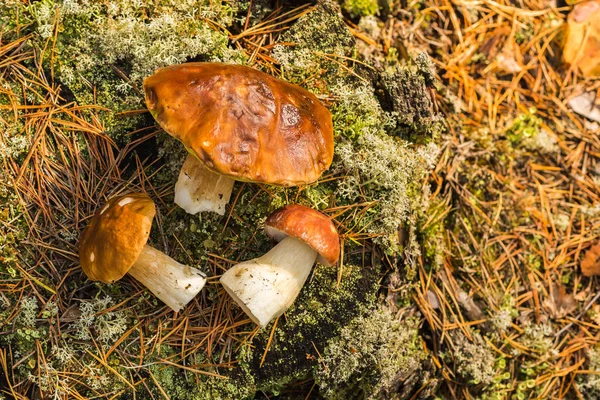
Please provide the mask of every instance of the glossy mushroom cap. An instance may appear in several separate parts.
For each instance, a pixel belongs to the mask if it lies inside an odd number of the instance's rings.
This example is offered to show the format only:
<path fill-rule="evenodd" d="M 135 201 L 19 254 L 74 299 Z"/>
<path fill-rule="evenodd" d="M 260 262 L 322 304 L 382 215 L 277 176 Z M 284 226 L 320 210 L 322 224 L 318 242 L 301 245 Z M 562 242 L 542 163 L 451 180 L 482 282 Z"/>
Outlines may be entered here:
<path fill-rule="evenodd" d="M 265 229 L 267 234 L 278 242 L 289 236 L 300 240 L 308 245 L 319 254 L 317 261 L 322 264 L 330 266 L 336 263 L 338 259 L 340 251 L 339 236 L 337 230 L 329 217 L 313 209 L 297 204 L 291 204 L 277 210 L 270 215 L 265 222 Z"/>
<path fill-rule="evenodd" d="M 134 263 L 147 242 L 155 213 L 155 206 L 152 200 L 146 194 L 138 193 L 133 193 L 126 195 L 111 198 L 106 205 L 96 212 L 81 235 L 79 249 L 80 264 L 86 275 L 92 280 L 110 283 L 117 281 L 123 277 Z"/>
<path fill-rule="evenodd" d="M 195 156 L 214 172 L 229 176 L 236 180 L 260 182 L 285 186 L 291 186 L 313 182 L 331 165 L 333 154 L 333 128 L 331 114 L 313 94 L 298 86 L 291 84 L 249 67 L 216 63 L 188 63 L 160 69 L 144 81 L 144 87 L 148 109 L 165 131 L 182 142 L 191 154 Z"/>

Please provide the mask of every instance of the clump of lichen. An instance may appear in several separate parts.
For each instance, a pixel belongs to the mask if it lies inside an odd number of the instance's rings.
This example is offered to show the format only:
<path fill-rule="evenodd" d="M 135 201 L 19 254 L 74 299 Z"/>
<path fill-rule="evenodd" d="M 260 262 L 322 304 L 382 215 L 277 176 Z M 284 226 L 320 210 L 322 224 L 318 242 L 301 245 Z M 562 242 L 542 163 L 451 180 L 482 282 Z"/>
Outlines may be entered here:
<path fill-rule="evenodd" d="M 75 333 L 74 338 L 80 340 L 91 340 L 92 336 L 103 344 L 111 346 L 127 328 L 127 319 L 123 311 L 113 311 L 109 312 L 103 311 L 114 305 L 113 300 L 108 296 L 102 299 L 96 299 L 93 301 L 82 301 L 79 307 L 80 315 L 72 327 Z"/>
<path fill-rule="evenodd" d="M 502 333 L 506 331 L 511 325 L 514 319 L 518 317 L 518 311 L 514 297 L 507 295 L 503 297 L 503 300 L 499 310 L 492 316 L 491 320 L 492 324 L 498 331 Z"/>
<path fill-rule="evenodd" d="M 427 207 L 426 197 L 424 193 L 423 182 L 429 170 L 433 167 L 437 153 L 437 147 L 433 144 L 416 147 L 407 142 L 398 140 L 380 131 L 365 131 L 355 143 L 345 140 L 339 141 L 336 147 L 336 154 L 340 163 L 339 168 L 346 173 L 338 188 L 338 195 L 352 202 L 371 201 L 378 201 L 377 211 L 367 229 L 371 233 L 377 236 L 377 240 L 390 252 L 402 251 L 398 238 L 398 229 Z M 418 249 L 416 245 L 410 249 L 418 254 Z M 413 229 L 416 223 L 413 219 L 412 225 Z"/>
<path fill-rule="evenodd" d="M 587 399 L 596 399 L 600 397 L 600 375 L 593 373 L 589 374 L 578 374 L 578 388 L 582 395 Z M 600 350 L 597 348 L 591 348 L 587 353 L 588 364 L 587 369 L 592 372 L 600 372 Z"/>
<path fill-rule="evenodd" d="M 324 398 L 333 399 L 366 398 L 370 399 L 383 398 L 392 398 L 398 387 L 409 375 L 415 374 L 420 368 L 425 355 L 420 348 L 418 332 L 418 321 L 411 318 L 395 319 L 388 310 L 377 310 L 368 315 L 359 317 L 341 331 L 338 336 L 330 340 L 321 354 L 321 358 L 315 372 L 315 380 L 319 386 L 319 392 Z"/>
<path fill-rule="evenodd" d="M 495 357 L 493 351 L 483 338 L 479 332 L 471 332 L 471 339 L 467 338 L 462 332 L 457 331 L 452 333 L 454 348 L 452 354 L 457 371 L 461 378 L 473 385 L 487 385 L 491 383 L 495 375 L 494 366 Z"/>
<path fill-rule="evenodd" d="M 524 327 L 524 333 L 520 340 L 523 345 L 529 349 L 537 352 L 546 356 L 551 356 L 547 354 L 552 348 L 554 336 L 552 326 L 548 324 L 538 324 L 530 323 Z"/>
<path fill-rule="evenodd" d="M 319 2 L 313 11 L 303 16 L 278 39 L 282 43 L 293 43 L 293 45 L 287 45 L 279 44 L 274 47 L 272 53 L 275 60 L 282 67 L 285 78 L 294 81 L 300 82 L 313 73 L 322 69 L 328 71 L 328 75 L 336 75 L 344 70 L 339 64 L 339 59 L 350 56 L 355 44 L 354 38 L 346 26 L 341 16 L 339 5 L 330 0 L 325 0 Z M 307 83 L 314 89 L 318 88 L 325 89 L 321 82 L 317 81 Z"/>

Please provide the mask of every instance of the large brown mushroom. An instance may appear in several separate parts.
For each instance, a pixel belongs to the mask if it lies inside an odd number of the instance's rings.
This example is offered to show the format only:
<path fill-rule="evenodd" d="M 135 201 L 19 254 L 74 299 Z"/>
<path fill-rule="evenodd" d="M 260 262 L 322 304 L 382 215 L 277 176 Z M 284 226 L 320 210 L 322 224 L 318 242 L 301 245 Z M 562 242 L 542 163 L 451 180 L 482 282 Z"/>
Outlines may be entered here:
<path fill-rule="evenodd" d="M 154 203 L 145 193 L 133 193 L 125 195 L 111 198 L 92 218 L 80 237 L 79 253 L 81 268 L 91 280 L 112 283 L 120 279 L 128 273 L 145 286 L 174 311 L 178 311 L 191 301 L 204 286 L 207 278 L 200 270 L 179 263 L 160 251 L 146 245 L 156 211 Z"/>
<path fill-rule="evenodd" d="M 313 94 L 298 86 L 291 84 L 249 67 L 216 63 L 188 63 L 160 69 L 144 81 L 144 85 L 147 107 L 164 130 L 182 142 L 189 152 L 175 188 L 175 202 L 189 213 L 193 214 L 203 211 L 214 211 L 222 215 L 229 200 L 235 180 L 265 183 L 283 186 L 291 186 L 310 183 L 317 180 L 330 165 L 333 157 L 333 130 L 331 114 Z"/>
<path fill-rule="evenodd" d="M 265 232 L 279 243 L 268 252 L 259 258 L 237 264 L 221 276 L 220 282 L 235 301 L 255 323 L 262 327 L 266 326 L 272 319 L 278 317 L 290 307 L 302 288 L 316 260 L 325 265 L 332 265 L 337 262 L 340 250 L 338 233 L 330 218 L 313 209 L 299 205 L 293 204 L 277 210 L 268 217 L 265 223 Z"/>

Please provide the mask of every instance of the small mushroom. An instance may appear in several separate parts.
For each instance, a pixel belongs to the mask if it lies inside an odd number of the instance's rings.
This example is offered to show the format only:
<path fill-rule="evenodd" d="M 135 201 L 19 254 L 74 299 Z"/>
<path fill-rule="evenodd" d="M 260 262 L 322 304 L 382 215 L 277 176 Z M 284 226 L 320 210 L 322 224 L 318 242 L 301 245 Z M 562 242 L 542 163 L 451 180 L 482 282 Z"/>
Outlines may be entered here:
<path fill-rule="evenodd" d="M 145 193 L 132 193 L 124 196 L 113 197 L 94 215 L 80 236 L 79 256 L 82 269 L 91 280 L 112 283 L 120 279 L 128 273 L 145 286 L 174 311 L 180 311 L 206 284 L 206 275 L 199 270 L 179 263 L 160 251 L 146 245 L 156 211 L 154 203 Z"/>
<path fill-rule="evenodd" d="M 255 323 L 262 327 L 266 326 L 272 319 L 278 317 L 290 307 L 307 279 L 316 260 L 322 264 L 329 266 L 337 262 L 340 250 L 338 232 L 330 219 L 321 213 L 310 208 L 295 204 L 286 206 L 272 213 L 265 222 L 265 232 L 279 243 L 268 252 L 259 258 L 237 264 L 222 275 L 220 282 L 235 301 Z"/>
<path fill-rule="evenodd" d="M 216 63 L 188 63 L 160 69 L 144 81 L 144 87 L 147 107 L 164 130 L 183 143 L 189 153 L 181 170 L 175 189 L 175 203 L 192 215 L 202 211 L 213 211 L 223 215 L 235 180 L 292 186 L 314 182 L 331 164 L 333 156 L 333 128 L 331 114 L 312 93 L 298 86 L 291 84 L 249 67 Z"/>
<path fill-rule="evenodd" d="M 578 3 L 569 14 L 567 20 L 567 28 L 565 32 L 563 43 L 563 60 L 568 64 L 577 66 L 586 77 L 600 76 L 600 0 Z"/>

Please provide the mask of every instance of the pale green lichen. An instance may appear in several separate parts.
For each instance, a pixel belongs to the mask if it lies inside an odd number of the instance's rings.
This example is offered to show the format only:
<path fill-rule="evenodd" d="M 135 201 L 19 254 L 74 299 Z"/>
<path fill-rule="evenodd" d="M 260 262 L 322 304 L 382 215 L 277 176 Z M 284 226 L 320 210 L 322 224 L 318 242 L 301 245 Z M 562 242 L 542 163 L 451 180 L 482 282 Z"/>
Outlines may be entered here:
<path fill-rule="evenodd" d="M 358 138 L 356 145 L 346 140 L 339 141 L 335 150 L 340 162 L 339 168 L 347 174 L 339 184 L 338 192 L 341 197 L 357 202 L 368 201 L 378 201 L 378 209 L 367 229 L 371 233 L 378 236 L 377 240 L 390 252 L 397 252 L 401 250 L 397 235 L 398 229 L 406 223 L 416 211 L 421 211 L 427 208 L 426 198 L 422 183 L 429 171 L 433 167 L 438 151 L 437 146 L 432 143 L 425 146 L 416 147 L 407 142 L 398 140 L 378 131 L 368 131 Z"/>
<path fill-rule="evenodd" d="M 502 303 L 498 311 L 492 316 L 491 321 L 493 326 L 501 333 L 506 331 L 511 325 L 514 319 L 518 317 L 519 314 L 516 305 L 514 297 L 507 295 L 503 298 Z"/>
<path fill-rule="evenodd" d="M 78 318 L 73 324 L 74 335 L 77 340 L 91 340 L 92 335 L 103 344 L 111 346 L 127 328 L 127 319 L 124 311 L 105 311 L 110 307 L 115 304 L 109 296 L 95 299 L 92 301 L 82 301 L 79 306 L 80 314 Z"/>
<path fill-rule="evenodd" d="M 346 71 L 337 62 L 350 55 L 355 43 L 354 39 L 341 17 L 339 5 L 330 0 L 324 0 L 319 2 L 314 10 L 300 18 L 294 25 L 281 36 L 280 43 L 293 43 L 293 45 L 276 45 L 273 49 L 272 54 L 276 61 L 282 67 L 285 78 L 299 81 L 326 65 L 329 74 L 335 75 L 338 71 Z"/>
<path fill-rule="evenodd" d="M 326 399 L 364 398 L 368 399 L 389 398 L 408 377 L 420 370 L 424 355 L 421 349 L 418 334 L 418 322 L 413 319 L 395 319 L 389 310 L 377 310 L 368 315 L 359 317 L 341 331 L 339 335 L 330 340 L 323 351 L 315 372 L 315 380 L 319 387 L 319 393 Z"/>
<path fill-rule="evenodd" d="M 596 399 L 600 397 L 600 374 L 596 374 L 600 371 L 600 350 L 595 347 L 587 351 L 587 369 L 592 373 L 586 374 L 578 374 L 578 383 L 577 385 L 579 390 L 585 399 Z"/>
<path fill-rule="evenodd" d="M 495 357 L 491 348 L 485 341 L 479 332 L 471 332 L 471 339 L 467 338 L 461 331 L 456 331 L 451 334 L 454 345 L 454 349 L 452 355 L 457 371 L 464 380 L 471 384 L 480 385 L 478 384 L 487 385 L 491 383 L 495 375 L 494 365 Z"/>
<path fill-rule="evenodd" d="M 546 356 L 552 356 L 547 352 L 556 352 L 552 348 L 554 336 L 552 326 L 548 324 L 538 324 L 530 323 L 524 327 L 524 332 L 519 341 L 521 344 L 530 349 Z"/>

